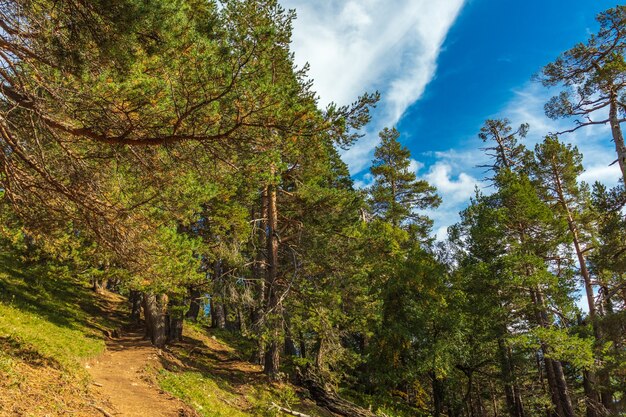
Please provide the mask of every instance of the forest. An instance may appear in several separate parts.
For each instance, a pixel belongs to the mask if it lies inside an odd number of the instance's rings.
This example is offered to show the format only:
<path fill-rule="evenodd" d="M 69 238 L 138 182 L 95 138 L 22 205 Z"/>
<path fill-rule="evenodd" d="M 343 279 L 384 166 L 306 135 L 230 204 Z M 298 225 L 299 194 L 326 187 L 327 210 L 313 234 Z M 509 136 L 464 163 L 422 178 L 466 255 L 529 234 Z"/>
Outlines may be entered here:
<path fill-rule="evenodd" d="M 357 189 L 340 153 L 358 145 L 380 95 L 366 92 L 351 104 L 321 106 L 307 67 L 296 67 L 290 47 L 295 13 L 272 0 L 1 0 L 0 5 L 0 237 L 2 271 L 16 269 L 17 262 L 30 268 L 55 268 L 91 287 L 90 292 L 124 297 L 127 324 L 138 326 L 151 344 L 164 351 L 186 340 L 188 328 L 215 328 L 252 347 L 247 361 L 260 367 L 267 385 L 288 382 L 308 392 L 306 397 L 335 416 L 564 417 L 626 416 L 626 147 L 621 127 L 626 117 L 626 6 L 617 6 L 598 15 L 598 30 L 539 70 L 535 81 L 560 92 L 544 105 L 547 117 L 568 120 L 572 131 L 598 126 L 616 151 L 605 166 L 618 164 L 623 176 L 615 187 L 581 181 L 583 155 L 568 140 L 568 132 L 541 132 L 545 140 L 530 148 L 523 141 L 531 125 L 514 125 L 505 118 L 486 120 L 474 142 L 484 153 L 487 188 L 478 188 L 445 240 L 436 240 L 429 215 L 442 203 L 436 189 L 410 169 L 411 156 L 395 127 L 382 129 L 371 166 L 372 186 Z M 12 281 L 0 281 L 0 306 L 11 306 Z M 0 323 L 0 352 L 18 344 Z M 271 415 L 309 415 L 283 403 Z M 43 284 L 18 277 L 28 292 Z M 11 374 L 0 356 L 0 380 Z M 4 412 L 0 401 L 0 415 L 57 415 Z M 0 309 L 1 323 L 12 319 Z"/>

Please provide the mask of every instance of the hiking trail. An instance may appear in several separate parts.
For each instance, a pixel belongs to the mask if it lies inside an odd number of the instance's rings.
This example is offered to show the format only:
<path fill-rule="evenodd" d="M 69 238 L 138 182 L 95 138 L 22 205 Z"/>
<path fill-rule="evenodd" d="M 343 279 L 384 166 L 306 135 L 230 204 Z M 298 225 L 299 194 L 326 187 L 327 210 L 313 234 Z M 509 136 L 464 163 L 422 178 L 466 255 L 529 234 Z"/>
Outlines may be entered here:
<path fill-rule="evenodd" d="M 161 390 L 149 371 L 150 368 L 157 369 L 161 367 L 160 356 L 162 352 L 151 345 L 149 341 L 143 339 L 143 334 L 138 331 L 124 333 L 120 338 L 107 341 L 107 348 L 105 353 L 86 364 L 86 369 L 92 378 L 93 387 L 92 391 L 99 402 L 95 406 L 101 408 L 100 412 L 106 412 L 113 416 L 136 417 L 172 417 L 193 416 L 197 415 L 191 409 L 179 400 Z"/>

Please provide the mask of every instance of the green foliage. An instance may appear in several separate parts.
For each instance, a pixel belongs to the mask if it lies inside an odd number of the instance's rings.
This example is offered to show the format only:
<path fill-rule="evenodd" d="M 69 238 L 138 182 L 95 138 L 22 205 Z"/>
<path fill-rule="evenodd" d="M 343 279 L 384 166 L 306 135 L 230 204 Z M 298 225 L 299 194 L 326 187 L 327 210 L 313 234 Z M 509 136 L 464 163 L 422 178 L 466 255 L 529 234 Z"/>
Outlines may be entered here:
<path fill-rule="evenodd" d="M 414 225 L 417 229 L 420 237 L 425 238 L 429 232 L 432 222 L 426 216 L 418 214 L 419 209 L 436 208 L 441 202 L 440 197 L 436 195 L 436 189 L 423 180 L 417 180 L 415 172 L 411 171 L 411 162 L 409 149 L 401 146 L 398 140 L 400 134 L 395 128 L 391 130 L 387 128 L 379 133 L 381 143 L 375 150 L 371 170 L 375 183 L 368 189 L 370 196 L 369 201 L 374 215 L 390 223 L 396 227 Z"/>
<path fill-rule="evenodd" d="M 533 330 L 530 336 L 534 340 L 535 348 L 539 348 L 540 341 L 545 343 L 551 347 L 550 351 L 545 354 L 549 357 L 561 361 L 566 362 L 577 368 L 592 369 L 595 365 L 595 361 L 593 353 L 593 346 L 594 340 L 591 338 L 581 338 L 575 335 L 571 335 L 567 330 L 554 328 L 550 329 L 537 328 Z"/>

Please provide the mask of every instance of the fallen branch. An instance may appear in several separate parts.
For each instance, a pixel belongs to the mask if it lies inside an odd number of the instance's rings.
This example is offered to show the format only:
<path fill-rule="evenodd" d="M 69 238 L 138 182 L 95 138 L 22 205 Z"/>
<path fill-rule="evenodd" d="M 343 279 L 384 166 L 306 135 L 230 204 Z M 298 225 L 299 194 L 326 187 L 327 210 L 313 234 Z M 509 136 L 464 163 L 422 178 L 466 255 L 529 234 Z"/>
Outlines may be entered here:
<path fill-rule="evenodd" d="M 105 410 L 101 407 L 93 403 L 89 404 L 94 408 L 99 411 L 106 417 L 114 417 L 114 416 Z"/>
<path fill-rule="evenodd" d="M 271 405 L 270 410 L 275 409 L 287 414 L 298 417 L 311 417 L 309 415 L 292 410 L 282 407 L 277 404 L 273 402 L 272 403 L 272 407 Z"/>
<path fill-rule="evenodd" d="M 335 392 L 331 389 L 328 389 L 321 378 L 308 370 L 300 377 L 301 383 L 309 392 L 313 400 L 320 406 L 330 411 L 335 414 L 346 417 L 376 417 L 372 411 L 359 406 L 342 398 Z"/>

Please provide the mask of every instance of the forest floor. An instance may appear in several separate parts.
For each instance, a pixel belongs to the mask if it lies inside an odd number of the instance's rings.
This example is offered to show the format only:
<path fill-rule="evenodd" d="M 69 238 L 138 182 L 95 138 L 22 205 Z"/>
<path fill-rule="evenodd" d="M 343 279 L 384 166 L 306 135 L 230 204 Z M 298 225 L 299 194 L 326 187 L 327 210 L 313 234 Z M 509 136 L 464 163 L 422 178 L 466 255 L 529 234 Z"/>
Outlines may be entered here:
<path fill-rule="evenodd" d="M 143 338 L 143 330 L 139 328 L 122 331 L 118 338 L 112 338 L 107 341 L 105 353 L 88 362 L 85 366 L 93 381 L 93 393 L 102 410 L 113 416 L 136 417 L 184 417 L 189 416 L 220 417 L 275 416 L 284 415 L 276 409 L 275 404 L 302 412 L 312 416 L 327 417 L 333 415 L 316 406 L 313 402 L 304 398 L 305 392 L 287 383 L 270 383 L 262 372 L 262 368 L 245 360 L 243 356 L 249 346 L 242 337 L 229 332 L 210 329 L 194 323 L 187 323 L 184 329 L 184 341 L 167 346 L 164 350 L 155 348 Z M 111 306 L 109 311 L 119 311 L 119 306 Z"/>
<path fill-rule="evenodd" d="M 127 328 L 127 303 L 122 296 L 108 292 L 97 294 L 90 290 L 86 277 L 74 277 L 67 269 L 55 267 L 48 263 L 30 264 L 6 251 L 0 258 L 0 417 L 26 416 L 133 417 L 218 417 L 283 416 L 276 406 L 298 411 L 312 417 L 333 417 L 329 412 L 316 406 L 307 396 L 307 392 L 289 383 L 272 383 L 263 375 L 261 367 L 250 362 L 254 344 L 242 336 L 229 331 L 210 329 L 200 324 L 185 323 L 184 340 L 159 351 L 144 340 L 142 328 Z"/>

